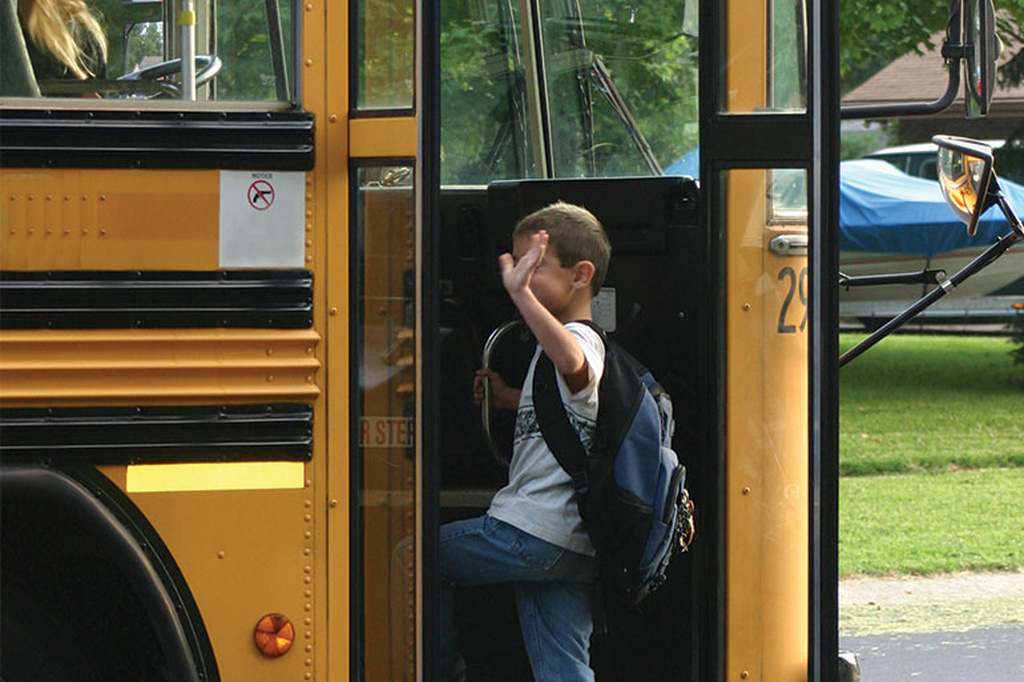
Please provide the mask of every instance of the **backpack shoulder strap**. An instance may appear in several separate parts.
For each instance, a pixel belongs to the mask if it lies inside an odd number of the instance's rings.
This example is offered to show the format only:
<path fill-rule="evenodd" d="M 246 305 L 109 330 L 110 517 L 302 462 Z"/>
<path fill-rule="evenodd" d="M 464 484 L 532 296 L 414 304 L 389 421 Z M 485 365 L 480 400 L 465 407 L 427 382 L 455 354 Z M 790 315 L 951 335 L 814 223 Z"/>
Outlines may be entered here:
<path fill-rule="evenodd" d="M 554 364 L 542 350 L 534 369 L 533 386 L 533 400 L 536 417 L 544 440 L 560 465 L 571 476 L 578 504 L 582 504 L 590 485 L 588 471 L 587 456 L 580 438 L 570 422 L 559 392 Z"/>

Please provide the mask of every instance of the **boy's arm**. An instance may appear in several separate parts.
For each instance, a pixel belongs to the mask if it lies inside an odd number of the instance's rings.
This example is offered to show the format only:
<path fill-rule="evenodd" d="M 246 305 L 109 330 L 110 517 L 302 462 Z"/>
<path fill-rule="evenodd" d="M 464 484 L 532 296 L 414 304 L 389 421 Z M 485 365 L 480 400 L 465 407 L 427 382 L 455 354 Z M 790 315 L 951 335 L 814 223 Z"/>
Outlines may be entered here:
<path fill-rule="evenodd" d="M 499 259 L 504 286 L 545 353 L 565 379 L 569 389 L 573 394 L 585 387 L 589 378 L 587 361 L 577 339 L 536 297 L 529 286 L 532 275 L 542 259 L 548 242 L 548 234 L 543 230 L 531 236 L 531 248 L 515 264 L 510 254 L 502 254 Z"/>

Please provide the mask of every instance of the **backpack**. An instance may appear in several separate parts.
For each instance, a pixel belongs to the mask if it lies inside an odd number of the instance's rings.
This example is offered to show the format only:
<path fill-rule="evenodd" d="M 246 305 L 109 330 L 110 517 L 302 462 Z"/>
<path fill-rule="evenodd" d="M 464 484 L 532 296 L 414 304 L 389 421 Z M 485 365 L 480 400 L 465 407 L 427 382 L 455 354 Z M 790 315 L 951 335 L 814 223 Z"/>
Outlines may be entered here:
<path fill-rule="evenodd" d="M 558 391 L 553 363 L 542 351 L 534 372 L 533 395 L 535 411 L 544 439 L 558 461 L 572 479 L 582 521 L 595 548 L 603 592 L 634 607 L 665 581 L 667 567 L 675 551 L 686 551 L 694 533 L 693 506 L 685 486 L 686 470 L 670 446 L 674 427 L 671 399 L 645 368 L 617 344 L 609 340 L 603 330 L 591 321 L 584 321 L 599 333 L 606 346 L 604 369 L 599 385 L 599 402 L 596 431 L 589 456 L 570 422 Z"/>

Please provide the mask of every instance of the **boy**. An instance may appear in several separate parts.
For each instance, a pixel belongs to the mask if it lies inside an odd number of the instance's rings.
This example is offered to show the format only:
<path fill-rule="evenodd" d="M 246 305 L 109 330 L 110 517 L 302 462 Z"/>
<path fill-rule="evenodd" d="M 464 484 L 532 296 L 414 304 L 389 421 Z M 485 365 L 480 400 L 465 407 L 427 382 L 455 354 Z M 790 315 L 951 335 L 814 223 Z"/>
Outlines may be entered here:
<path fill-rule="evenodd" d="M 603 283 L 611 251 L 604 229 L 594 216 L 581 207 L 557 202 L 522 219 L 513 233 L 514 255 L 504 254 L 498 258 L 504 286 L 539 343 L 521 391 L 509 388 L 493 371 L 480 370 L 475 385 L 477 401 L 482 400 L 482 378 L 490 379 L 495 406 L 518 410 L 508 484 L 496 494 L 485 516 L 444 525 L 440 531 L 442 598 L 441 664 L 444 682 L 464 679 L 465 673 L 452 620 L 452 586 L 513 582 L 521 628 L 533 675 L 538 682 L 593 681 L 594 675 L 589 666 L 589 641 L 593 628 L 591 608 L 593 588 L 597 573 L 593 548 L 580 518 L 571 480 L 543 440 L 533 409 L 532 378 L 540 353 L 545 353 L 555 366 L 560 395 L 584 444 L 591 443 L 598 407 L 598 385 L 604 366 L 604 341 L 587 325 L 572 321 L 592 319 L 591 300 Z"/>

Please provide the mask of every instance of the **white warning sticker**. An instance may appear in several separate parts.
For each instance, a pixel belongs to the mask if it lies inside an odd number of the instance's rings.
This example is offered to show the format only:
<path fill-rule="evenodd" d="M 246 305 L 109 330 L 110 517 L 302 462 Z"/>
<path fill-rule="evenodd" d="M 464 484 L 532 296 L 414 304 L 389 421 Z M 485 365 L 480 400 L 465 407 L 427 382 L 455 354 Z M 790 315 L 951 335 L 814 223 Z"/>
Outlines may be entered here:
<path fill-rule="evenodd" d="M 259 171 L 220 171 L 219 238 L 219 267 L 304 267 L 304 172 Z"/>

